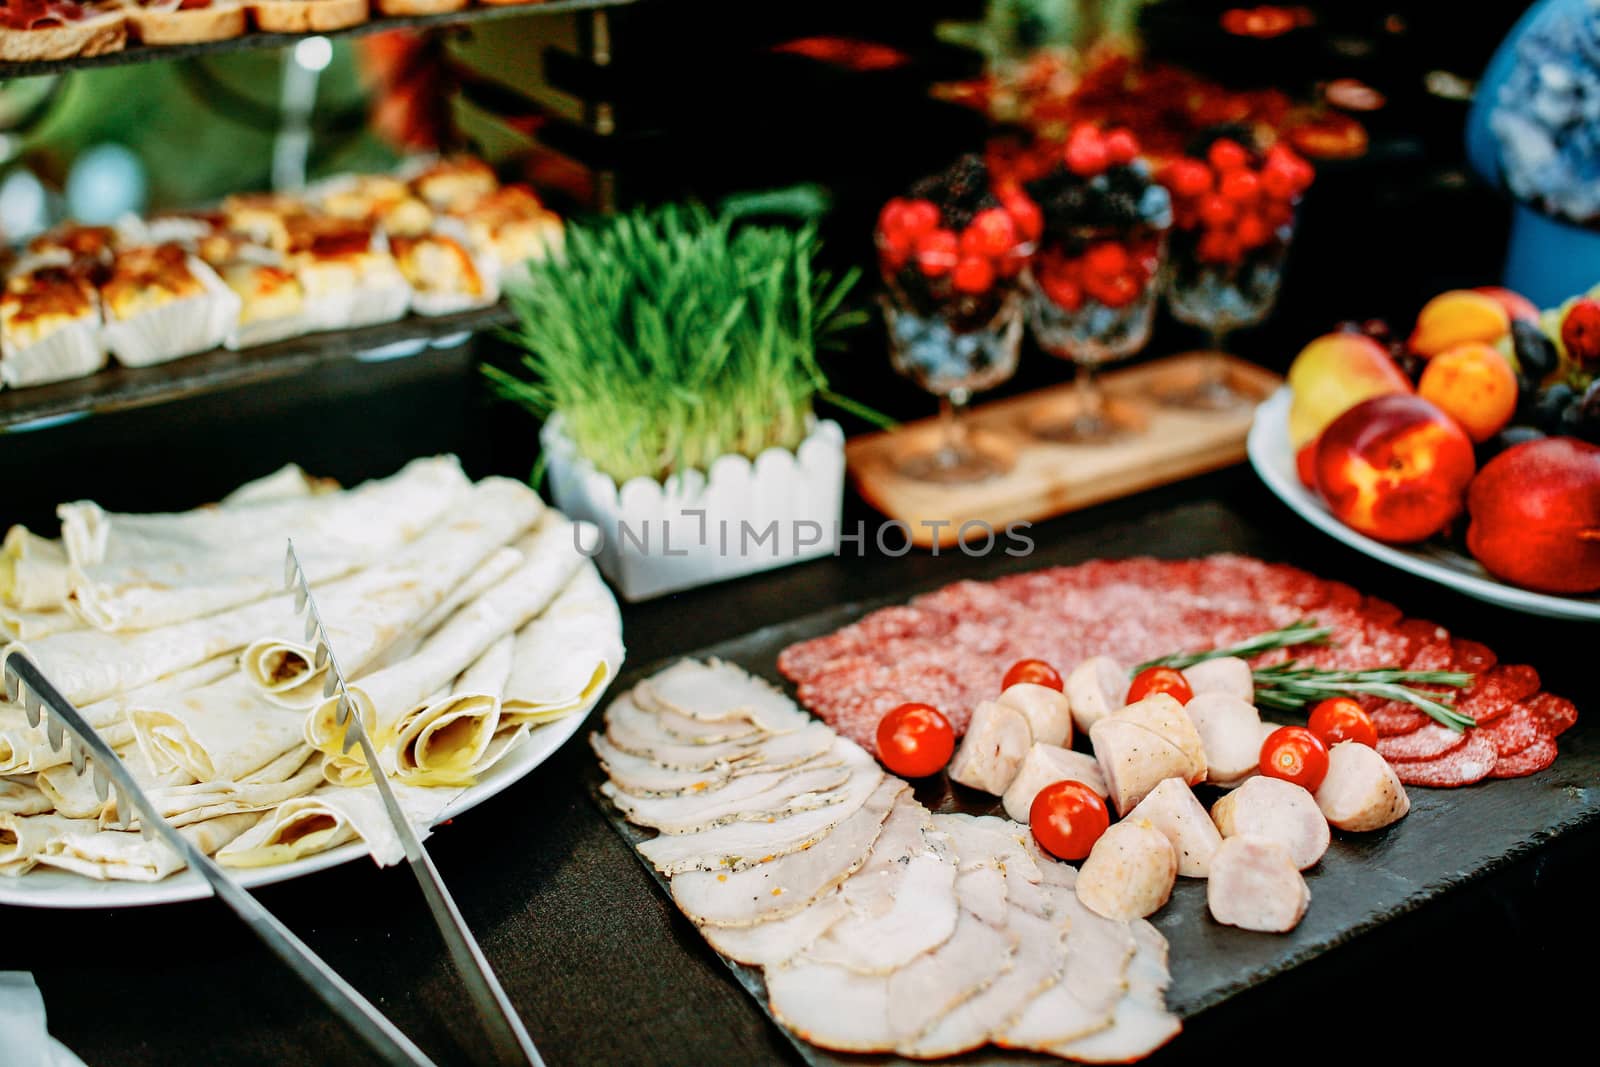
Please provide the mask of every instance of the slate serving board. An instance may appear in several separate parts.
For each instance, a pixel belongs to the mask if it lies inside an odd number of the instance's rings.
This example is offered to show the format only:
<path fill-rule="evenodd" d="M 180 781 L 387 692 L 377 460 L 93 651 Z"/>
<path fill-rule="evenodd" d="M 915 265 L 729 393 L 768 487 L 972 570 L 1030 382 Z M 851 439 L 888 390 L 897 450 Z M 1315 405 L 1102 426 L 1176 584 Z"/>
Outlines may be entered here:
<path fill-rule="evenodd" d="M 1600 817 L 1600 732 L 1581 723 L 1560 738 L 1560 756 L 1549 769 L 1527 778 L 1488 781 L 1458 789 L 1409 788 L 1412 811 L 1397 824 L 1371 834 L 1334 834 L 1334 843 L 1318 865 L 1306 873 L 1312 904 L 1299 926 L 1287 936 L 1253 933 L 1219 925 L 1209 918 L 1203 881 L 1180 878 L 1168 904 L 1151 919 L 1170 942 L 1172 982 L 1167 994 L 1168 1007 L 1187 1019 L 1417 908 L 1453 888 L 1498 869 Z M 795 691 L 776 670 L 777 656 L 789 644 L 831 632 L 879 607 L 906 600 L 898 596 L 880 601 L 848 604 L 690 652 L 686 656 L 727 660 L 779 684 L 792 697 Z M 933 811 L 1004 815 L 998 798 L 948 783 L 941 775 L 917 786 L 916 797 Z M 899 1057 L 838 1054 L 812 1046 L 780 1027 L 806 1062 L 821 1067 L 846 1064 L 911 1064 Z M 655 834 L 630 825 L 598 791 L 604 773 L 594 761 L 589 792 L 618 833 L 633 846 Z M 1044 1062 L 1048 1057 L 989 1048 L 953 1058 L 953 1062 L 986 1067 Z M 728 963 L 735 975 L 766 1012 L 767 1000 L 760 969 Z M 612 692 L 617 695 L 676 658 L 627 671 Z M 1204 786 L 1196 792 L 1207 807 L 1220 793 Z M 639 859 L 665 893 L 668 881 Z M 1290 713 L 1273 713 L 1271 717 L 1293 721 Z"/>

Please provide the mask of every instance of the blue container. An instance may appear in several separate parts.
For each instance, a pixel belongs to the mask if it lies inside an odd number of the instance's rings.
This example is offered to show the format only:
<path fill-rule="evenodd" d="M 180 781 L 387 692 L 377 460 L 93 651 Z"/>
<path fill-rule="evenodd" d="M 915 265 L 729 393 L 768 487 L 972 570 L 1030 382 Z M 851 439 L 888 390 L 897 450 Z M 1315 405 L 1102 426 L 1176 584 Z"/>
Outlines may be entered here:
<path fill-rule="evenodd" d="M 1543 213 L 1523 203 L 1517 202 L 1513 204 L 1513 217 L 1504 272 L 1504 285 L 1544 308 L 1557 306 L 1569 297 L 1584 293 L 1600 282 L 1600 232 L 1563 221 Z"/>

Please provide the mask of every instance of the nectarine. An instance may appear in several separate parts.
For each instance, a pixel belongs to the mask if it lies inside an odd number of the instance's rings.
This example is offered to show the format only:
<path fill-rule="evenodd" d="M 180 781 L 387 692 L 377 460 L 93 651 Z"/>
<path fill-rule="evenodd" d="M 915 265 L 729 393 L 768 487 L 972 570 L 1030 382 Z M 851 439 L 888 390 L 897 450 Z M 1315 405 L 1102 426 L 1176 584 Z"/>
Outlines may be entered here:
<path fill-rule="evenodd" d="M 1525 321 L 1537 324 L 1540 320 L 1540 311 L 1533 302 L 1521 294 L 1507 288 L 1496 286 L 1478 286 L 1474 291 L 1490 297 L 1500 303 L 1512 321 Z"/>
<path fill-rule="evenodd" d="M 1428 362 L 1419 381 L 1417 393 L 1455 419 L 1475 442 L 1485 441 L 1505 427 L 1515 412 L 1519 391 L 1516 375 L 1507 359 L 1495 347 L 1479 342 L 1469 342 L 1439 353 Z"/>
<path fill-rule="evenodd" d="M 1472 290 L 1451 290 L 1434 297 L 1419 312 L 1417 322 L 1409 341 L 1409 348 L 1418 355 L 1429 358 L 1460 344 L 1474 341 L 1492 344 L 1507 334 L 1510 328 L 1510 317 L 1505 307 L 1494 297 Z"/>
<path fill-rule="evenodd" d="M 1573 438 L 1557 437 L 1515 445 L 1489 462 L 1473 482 L 1467 498 L 1471 519 L 1467 534 L 1468 549 L 1493 575 L 1519 586 L 1550 593 L 1582 594 L 1600 591 L 1600 447 Z"/>
<path fill-rule="evenodd" d="M 1300 352 L 1289 369 L 1287 380 L 1292 390 L 1289 424 L 1291 441 L 1297 450 L 1316 438 L 1329 423 L 1358 403 L 1372 396 L 1413 391 L 1411 384 L 1384 347 L 1366 335 L 1349 332 L 1335 332 L 1316 338 Z"/>
<path fill-rule="evenodd" d="M 1338 417 L 1322 434 L 1316 454 L 1316 482 L 1332 513 L 1349 527 L 1378 540 L 1396 543 L 1418 542 L 1438 532 L 1462 510 L 1464 494 L 1476 468 L 1472 443 L 1460 426 L 1431 403 L 1413 395 L 1386 395 L 1364 401 Z"/>

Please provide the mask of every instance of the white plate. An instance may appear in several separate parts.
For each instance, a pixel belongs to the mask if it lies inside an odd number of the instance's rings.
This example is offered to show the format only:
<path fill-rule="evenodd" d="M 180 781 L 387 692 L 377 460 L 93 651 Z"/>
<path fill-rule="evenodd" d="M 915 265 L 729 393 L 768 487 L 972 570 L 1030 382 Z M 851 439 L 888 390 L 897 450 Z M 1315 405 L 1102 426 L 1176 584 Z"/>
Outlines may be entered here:
<path fill-rule="evenodd" d="M 212 895 L 208 884 L 193 871 L 183 870 L 157 882 L 98 881 L 65 871 L 39 867 L 17 878 L 0 878 L 0 904 L 68 909 L 132 907 L 203 899 Z M 435 826 L 480 804 L 517 782 L 553 755 L 581 726 L 599 699 L 598 695 L 587 710 L 538 728 L 481 776 L 479 781 L 446 806 L 434 822 Z M 277 866 L 231 871 L 241 884 L 250 889 L 295 878 L 369 856 L 365 843 L 358 841 L 300 860 Z"/>
<path fill-rule="evenodd" d="M 1526 590 L 1499 581 L 1469 556 L 1442 545 L 1426 544 L 1416 547 L 1400 547 L 1383 544 L 1348 527 L 1331 514 L 1320 500 L 1300 483 L 1295 467 L 1295 454 L 1287 432 L 1291 390 L 1283 386 L 1257 408 L 1248 439 L 1248 454 L 1252 465 L 1269 488 L 1294 511 L 1315 526 L 1348 545 L 1376 559 L 1484 601 L 1531 614 L 1575 620 L 1600 621 L 1600 598 L 1559 596 Z"/>

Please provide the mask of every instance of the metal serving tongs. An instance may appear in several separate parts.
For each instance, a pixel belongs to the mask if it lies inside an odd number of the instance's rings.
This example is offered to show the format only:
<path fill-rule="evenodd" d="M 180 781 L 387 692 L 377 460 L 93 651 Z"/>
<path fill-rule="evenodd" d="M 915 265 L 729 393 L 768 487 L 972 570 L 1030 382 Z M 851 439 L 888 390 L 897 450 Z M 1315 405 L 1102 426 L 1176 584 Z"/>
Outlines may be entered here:
<path fill-rule="evenodd" d="M 326 1005 L 369 1044 L 388 1064 L 433 1067 L 433 1062 L 368 1001 L 208 856 L 179 833 L 159 812 L 123 762 L 76 709 L 23 653 L 14 651 L 5 657 L 3 671 L 7 698 L 23 705 L 30 726 L 37 727 L 43 713 L 50 747 L 58 752 L 64 742 L 68 745 L 74 772 L 81 776 L 88 766 L 98 798 L 104 802 L 114 788 L 123 827 L 128 828 L 137 812 L 141 834 L 148 839 L 159 837 L 208 882 L 214 894 L 231 908 L 259 938 L 310 986 Z"/>
<path fill-rule="evenodd" d="M 520 1019 L 398 801 L 379 761 L 377 751 L 351 699 L 346 681 L 291 539 L 288 544 L 285 563 L 285 585 L 295 598 L 295 611 L 306 615 L 306 640 L 314 642 L 316 667 L 328 669 L 323 688 L 324 697 L 337 697 L 335 723 L 344 729 L 342 751 L 359 744 L 383 804 L 444 941 L 490 1035 L 499 1062 L 544 1067 L 543 1061 Z"/>

